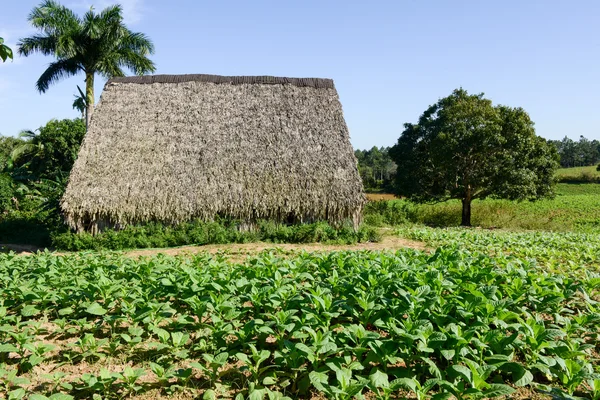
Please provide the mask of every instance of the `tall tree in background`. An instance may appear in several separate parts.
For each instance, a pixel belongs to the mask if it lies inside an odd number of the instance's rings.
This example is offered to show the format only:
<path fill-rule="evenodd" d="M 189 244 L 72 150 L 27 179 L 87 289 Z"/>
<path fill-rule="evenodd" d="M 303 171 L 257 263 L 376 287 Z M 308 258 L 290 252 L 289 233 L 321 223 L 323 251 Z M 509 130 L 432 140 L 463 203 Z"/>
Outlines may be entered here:
<path fill-rule="evenodd" d="M 555 148 L 547 144 L 545 140 L 536 136 L 532 121 L 523 109 L 500 106 L 494 107 L 491 101 L 481 95 L 470 95 L 461 88 L 428 108 L 420 118 L 418 124 L 405 124 L 405 129 L 397 143 L 389 152 L 397 165 L 396 184 L 397 193 L 417 202 L 438 202 L 459 198 L 462 202 L 462 213 L 461 224 L 469 227 L 471 223 L 471 204 L 474 199 L 482 199 L 487 197 L 520 200 L 526 199 L 533 200 L 553 195 L 554 172 L 558 166 L 558 155 Z"/>
<path fill-rule="evenodd" d="M 56 58 L 41 75 L 36 84 L 38 90 L 43 93 L 54 83 L 64 78 L 76 75 L 81 72 L 85 74 L 86 94 L 86 127 L 89 123 L 94 105 L 94 78 L 97 73 L 106 78 L 124 76 L 124 67 L 139 75 L 155 71 L 154 63 L 146 56 L 154 53 L 153 43 L 144 34 L 130 31 L 123 23 L 122 10 L 120 5 L 108 7 L 97 14 L 92 8 L 81 18 L 72 11 L 53 0 L 46 0 L 33 9 L 28 19 L 32 26 L 40 30 L 39 34 L 19 40 L 18 53 L 25 56 L 36 53 L 52 56 Z"/>
<path fill-rule="evenodd" d="M 13 53 L 11 48 L 4 44 L 4 40 L 1 36 L 0 39 L 0 59 L 5 63 L 8 58 L 13 59 Z"/>
<path fill-rule="evenodd" d="M 355 156 L 357 159 L 359 172 L 362 179 L 364 188 L 368 192 L 391 191 L 396 170 L 396 166 L 390 157 L 389 152 L 389 147 L 384 147 L 378 148 L 374 146 L 369 150 L 355 150 Z"/>
<path fill-rule="evenodd" d="M 578 142 L 566 137 L 561 140 L 549 140 L 549 142 L 556 147 L 560 156 L 560 162 L 561 166 L 567 168 L 581 166 L 589 166 L 597 164 L 600 160 L 600 141 L 596 140 L 590 140 L 581 135 Z"/>

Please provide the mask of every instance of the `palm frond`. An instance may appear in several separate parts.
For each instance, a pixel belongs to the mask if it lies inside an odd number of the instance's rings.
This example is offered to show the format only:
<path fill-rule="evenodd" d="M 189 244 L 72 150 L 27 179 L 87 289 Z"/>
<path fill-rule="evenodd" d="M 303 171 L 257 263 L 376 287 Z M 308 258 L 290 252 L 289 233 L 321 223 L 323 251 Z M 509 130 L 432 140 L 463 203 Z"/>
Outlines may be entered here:
<path fill-rule="evenodd" d="M 55 35 L 33 35 L 33 36 L 21 39 L 18 44 L 18 53 L 23 56 L 27 56 L 33 53 L 40 53 L 44 55 L 55 55 L 57 47 L 58 39 Z"/>
<path fill-rule="evenodd" d="M 123 66 L 134 72 L 137 75 L 143 75 L 155 71 L 155 64 L 149 59 L 145 56 L 141 55 L 134 51 L 129 49 L 123 49 L 119 51 L 119 62 L 120 66 Z"/>
<path fill-rule="evenodd" d="M 35 131 L 29 130 L 23 130 L 18 134 L 19 138 L 21 138 L 27 140 L 32 140 L 38 137 Z"/>
<path fill-rule="evenodd" d="M 80 25 L 81 21 L 80 19 L 73 11 L 53 0 L 45 0 L 38 6 L 33 9 L 28 18 L 28 20 L 34 27 L 39 29 L 50 35 L 71 30 Z"/>
<path fill-rule="evenodd" d="M 75 99 L 72 105 L 73 109 L 77 110 L 83 114 L 86 110 L 87 106 L 87 101 L 86 96 L 83 92 L 79 86 L 77 86 L 78 92 L 79 90 L 79 95 L 74 95 Z"/>
<path fill-rule="evenodd" d="M 154 45 L 147 35 L 139 32 L 129 32 L 121 41 L 121 47 L 127 48 L 136 52 L 144 56 L 154 54 L 155 50 Z"/>
<path fill-rule="evenodd" d="M 37 89 L 42 93 L 46 91 L 52 83 L 54 83 L 64 78 L 75 75 L 81 70 L 79 63 L 75 60 L 71 59 L 67 59 L 63 60 L 59 60 L 51 63 L 38 80 L 36 84 Z"/>

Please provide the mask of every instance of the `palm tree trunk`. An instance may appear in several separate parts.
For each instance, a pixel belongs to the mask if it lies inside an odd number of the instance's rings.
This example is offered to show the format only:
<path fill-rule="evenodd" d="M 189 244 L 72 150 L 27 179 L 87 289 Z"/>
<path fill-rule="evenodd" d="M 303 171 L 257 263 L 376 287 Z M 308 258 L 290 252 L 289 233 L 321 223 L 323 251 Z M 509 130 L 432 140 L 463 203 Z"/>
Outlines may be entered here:
<path fill-rule="evenodd" d="M 86 85 L 86 131 L 89 127 L 94 106 L 94 74 L 86 71 L 86 81 L 85 79 Z"/>

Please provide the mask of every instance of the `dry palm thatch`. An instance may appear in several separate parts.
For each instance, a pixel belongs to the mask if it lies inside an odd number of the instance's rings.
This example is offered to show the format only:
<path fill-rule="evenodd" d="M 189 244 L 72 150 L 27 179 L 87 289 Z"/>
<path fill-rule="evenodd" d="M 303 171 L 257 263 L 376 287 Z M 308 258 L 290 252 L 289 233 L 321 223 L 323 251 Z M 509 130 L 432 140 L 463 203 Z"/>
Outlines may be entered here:
<path fill-rule="evenodd" d="M 74 167 L 61 205 L 69 225 L 80 230 L 150 221 L 176 223 L 192 219 L 210 220 L 219 214 L 250 222 L 260 219 L 287 220 L 291 217 L 297 220 L 327 220 L 335 224 L 350 218 L 357 225 L 365 198 L 342 109 L 332 80 L 311 78 L 233 77 L 205 75 L 156 76 L 113 78 L 107 83 Z"/>

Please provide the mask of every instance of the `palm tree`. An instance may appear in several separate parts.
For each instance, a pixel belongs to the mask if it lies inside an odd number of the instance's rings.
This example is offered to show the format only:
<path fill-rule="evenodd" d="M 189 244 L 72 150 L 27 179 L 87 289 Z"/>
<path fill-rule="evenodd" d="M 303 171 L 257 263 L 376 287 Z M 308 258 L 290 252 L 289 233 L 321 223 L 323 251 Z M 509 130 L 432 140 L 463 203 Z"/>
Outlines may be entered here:
<path fill-rule="evenodd" d="M 73 102 L 72 107 L 80 112 L 82 116 L 82 119 L 85 119 L 85 112 L 87 108 L 86 100 L 86 96 L 85 95 L 79 86 L 77 86 L 78 91 L 80 95 L 74 95 L 75 99 Z"/>
<path fill-rule="evenodd" d="M 124 67 L 139 75 L 155 71 L 155 65 L 147 56 L 154 53 L 154 46 L 151 40 L 142 33 L 132 32 L 123 24 L 122 9 L 119 5 L 111 6 L 98 13 L 91 9 L 81 18 L 72 11 L 53 0 L 46 0 L 32 10 L 27 20 L 41 33 L 20 40 L 18 44 L 18 54 L 25 56 L 36 53 L 57 57 L 55 62 L 51 62 L 35 84 L 39 92 L 44 93 L 50 85 L 62 79 L 83 72 L 85 76 L 86 92 L 86 124 L 89 125 L 94 105 L 94 78 L 97 73 L 106 78 L 124 76 Z"/>
<path fill-rule="evenodd" d="M 43 158 L 44 148 L 44 144 L 40 140 L 40 136 L 35 131 L 29 130 L 24 130 L 19 133 L 19 138 L 24 141 L 12 150 L 9 162 L 9 168 L 14 169 L 18 164 L 18 168 L 28 170 L 33 159 L 37 158 Z M 16 175 L 24 175 L 22 173 Z"/>

